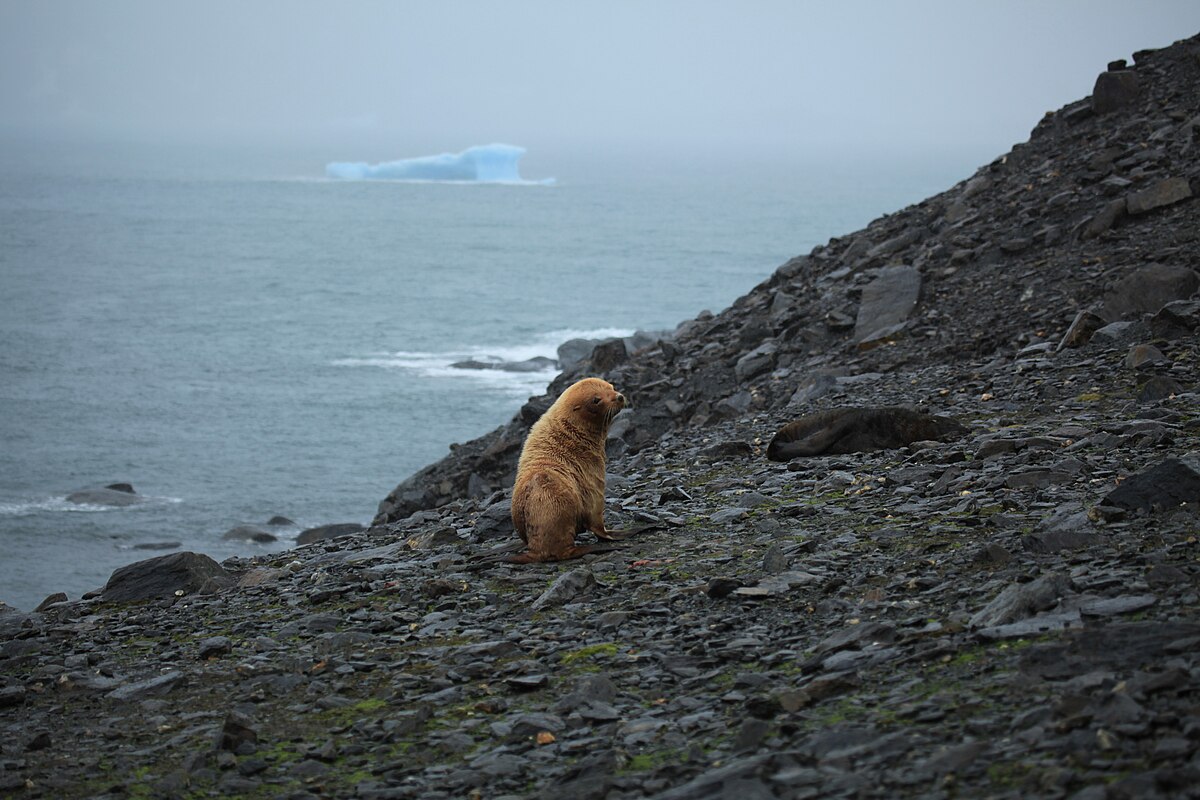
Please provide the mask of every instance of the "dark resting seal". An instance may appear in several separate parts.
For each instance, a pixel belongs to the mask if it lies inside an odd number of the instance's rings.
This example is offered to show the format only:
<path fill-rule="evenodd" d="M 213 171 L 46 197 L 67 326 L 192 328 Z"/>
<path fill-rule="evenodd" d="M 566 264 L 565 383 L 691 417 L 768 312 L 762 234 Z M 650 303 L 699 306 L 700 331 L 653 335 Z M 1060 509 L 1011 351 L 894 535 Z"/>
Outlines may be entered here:
<path fill-rule="evenodd" d="M 778 431 L 768 446 L 767 458 L 774 461 L 787 461 L 798 457 L 858 452 L 898 448 L 921 440 L 937 440 L 946 441 L 960 437 L 969 430 L 963 425 L 950 417 L 932 415 L 902 407 L 879 407 L 871 408 L 851 407 L 818 412 L 806 415 L 786 425 Z"/>

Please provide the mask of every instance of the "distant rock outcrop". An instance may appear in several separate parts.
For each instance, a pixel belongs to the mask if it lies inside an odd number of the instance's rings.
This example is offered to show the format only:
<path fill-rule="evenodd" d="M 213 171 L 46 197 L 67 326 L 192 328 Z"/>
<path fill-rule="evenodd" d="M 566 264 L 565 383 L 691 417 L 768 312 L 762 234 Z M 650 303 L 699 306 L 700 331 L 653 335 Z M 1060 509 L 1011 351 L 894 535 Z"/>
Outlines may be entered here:
<path fill-rule="evenodd" d="M 103 487 L 83 489 L 71 493 L 67 496 L 66 501 L 74 504 L 119 507 L 134 505 L 145 502 L 145 498 L 137 494 L 129 483 L 114 483 Z"/>

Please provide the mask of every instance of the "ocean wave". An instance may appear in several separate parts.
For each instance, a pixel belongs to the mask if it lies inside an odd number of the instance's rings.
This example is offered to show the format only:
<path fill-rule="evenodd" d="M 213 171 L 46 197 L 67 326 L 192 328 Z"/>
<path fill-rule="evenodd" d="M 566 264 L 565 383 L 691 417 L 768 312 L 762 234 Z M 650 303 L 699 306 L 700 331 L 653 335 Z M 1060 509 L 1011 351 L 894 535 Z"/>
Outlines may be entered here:
<path fill-rule="evenodd" d="M 37 499 L 0 502 L 0 517 L 19 517 L 47 513 L 94 513 L 120 511 L 134 511 L 151 507 L 182 503 L 184 499 L 175 497 L 141 496 L 144 502 L 123 506 L 116 506 L 69 502 L 64 495 Z"/>
<path fill-rule="evenodd" d="M 556 365 L 529 371 L 510 371 L 502 369 L 471 369 L 452 366 L 457 363 L 469 361 L 496 365 L 525 362 L 535 358 L 557 359 L 557 347 L 570 339 L 605 339 L 632 335 L 634 331 L 620 328 L 600 328 L 596 329 L 558 329 L 539 334 L 529 341 L 515 344 L 477 346 L 448 351 L 402 351 L 378 352 L 334 360 L 331 365 L 342 367 L 362 367 L 406 370 L 427 378 L 461 380 L 518 393 L 540 393 L 559 371 Z"/>

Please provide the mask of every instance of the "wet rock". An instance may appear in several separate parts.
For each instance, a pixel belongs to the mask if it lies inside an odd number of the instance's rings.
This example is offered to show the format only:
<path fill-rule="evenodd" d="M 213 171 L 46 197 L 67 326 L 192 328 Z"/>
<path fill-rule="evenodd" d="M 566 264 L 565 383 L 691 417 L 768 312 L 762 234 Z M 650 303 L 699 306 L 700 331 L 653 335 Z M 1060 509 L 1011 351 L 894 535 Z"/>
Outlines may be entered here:
<path fill-rule="evenodd" d="M 450 367 L 454 368 L 472 370 L 494 370 L 508 372 L 539 372 L 558 368 L 558 363 L 553 359 L 539 356 L 517 362 L 512 362 L 500 360 L 481 361 L 473 359 L 452 363 Z"/>
<path fill-rule="evenodd" d="M 221 538 L 225 540 L 231 540 L 246 541 L 258 543 L 268 543 L 276 541 L 278 537 L 272 533 L 256 526 L 250 525 L 241 525 L 233 528 L 224 533 Z"/>
<path fill-rule="evenodd" d="M 120 507 L 135 505 L 145 502 L 145 498 L 135 492 L 132 486 L 127 483 L 115 483 L 103 487 L 78 490 L 69 494 L 66 498 L 67 502 L 77 504 Z"/>

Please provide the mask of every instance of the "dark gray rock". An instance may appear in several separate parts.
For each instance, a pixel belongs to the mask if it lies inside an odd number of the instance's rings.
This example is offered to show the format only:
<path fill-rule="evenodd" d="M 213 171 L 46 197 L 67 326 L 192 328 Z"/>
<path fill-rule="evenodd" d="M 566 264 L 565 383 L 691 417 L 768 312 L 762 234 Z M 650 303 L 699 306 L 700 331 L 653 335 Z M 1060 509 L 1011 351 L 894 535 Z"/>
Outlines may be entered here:
<path fill-rule="evenodd" d="M 1200 473 L 1192 464 L 1177 458 L 1169 458 L 1124 480 L 1117 488 L 1107 494 L 1101 502 L 1102 505 L 1134 511 L 1159 512 L 1185 508 L 1195 514 L 1200 508 Z"/>
<path fill-rule="evenodd" d="M 133 487 L 127 483 L 117 483 L 102 487 L 78 490 L 69 494 L 66 498 L 67 502 L 77 504 L 120 507 L 130 506 L 145 502 L 145 498 L 135 493 Z"/>
<path fill-rule="evenodd" d="M 740 357 L 735 364 L 735 374 L 740 382 L 745 382 L 774 367 L 778 346 L 775 342 L 767 342 Z"/>
<path fill-rule="evenodd" d="M 1098 237 L 1115 226 L 1127 212 L 1126 199 L 1122 197 L 1107 203 L 1093 216 L 1084 225 L 1081 232 L 1081 239 L 1086 240 Z"/>
<path fill-rule="evenodd" d="M 553 359 L 546 357 L 539 356 L 517 362 L 511 362 L 499 360 L 489 361 L 481 361 L 473 359 L 456 362 L 449 365 L 453 368 L 469 370 L 492 370 L 519 373 L 547 371 L 558 368 L 558 363 Z"/>
<path fill-rule="evenodd" d="M 1141 92 L 1140 82 L 1136 72 L 1129 70 L 1114 70 L 1101 73 L 1097 78 L 1092 93 L 1092 109 L 1097 114 L 1105 114 L 1131 106 L 1139 99 Z"/>
<path fill-rule="evenodd" d="M 532 610 L 536 611 L 569 603 L 577 598 L 594 590 L 599 585 L 594 575 L 590 569 L 580 568 L 560 575 L 530 606 Z"/>
<path fill-rule="evenodd" d="M 1168 340 L 1174 340 L 1193 335 L 1200 326 L 1200 301 L 1177 301 L 1168 304 L 1161 308 L 1151 319 L 1149 325 L 1151 334 L 1156 338 Z"/>
<path fill-rule="evenodd" d="M 161 675 L 124 685 L 108 693 L 107 697 L 112 700 L 125 702 L 139 700 L 165 694 L 176 688 L 185 678 L 184 672 L 173 671 Z"/>
<path fill-rule="evenodd" d="M 1138 388 L 1137 400 L 1143 403 L 1152 403 L 1167 399 L 1174 395 L 1181 394 L 1187 391 L 1186 387 L 1173 378 L 1166 376 L 1153 376 Z"/>
<path fill-rule="evenodd" d="M 1136 345 L 1128 351 L 1125 361 L 1125 366 L 1130 369 L 1143 370 L 1162 365 L 1168 365 L 1172 363 L 1160 350 L 1152 345 Z"/>
<path fill-rule="evenodd" d="M 984 607 L 972 616 L 969 623 L 972 628 L 990 627 L 1014 622 L 1055 607 L 1070 590 L 1070 581 L 1066 576 L 1059 574 L 1046 574 L 1026 584 L 1013 584 L 1006 588 Z"/>
<path fill-rule="evenodd" d="M 192 552 L 181 552 L 158 557 L 134 563 L 115 570 L 100 594 L 101 599 L 108 602 L 125 602 L 174 596 L 177 591 L 189 594 L 204 591 L 213 591 L 232 586 L 235 579 L 210 557 Z"/>
<path fill-rule="evenodd" d="M 222 539 L 227 540 L 231 540 L 246 541 L 258 543 L 268 543 L 277 541 L 278 537 L 275 534 L 253 525 L 241 525 L 231 529 L 222 535 Z"/>
<path fill-rule="evenodd" d="M 1102 313 L 1107 319 L 1114 321 L 1156 312 L 1164 306 L 1175 301 L 1189 299 L 1200 287 L 1200 277 L 1195 270 L 1184 267 L 1160 264 L 1150 264 L 1137 270 L 1117 283 L 1105 298 Z"/>
<path fill-rule="evenodd" d="M 603 375 L 628 360 L 628 350 L 623 339 L 613 339 L 597 345 L 592 351 L 590 358 L 590 368 L 593 374 Z"/>
<path fill-rule="evenodd" d="M 48 596 L 35 608 L 35 612 L 42 612 L 59 603 L 65 602 L 68 600 L 68 596 L 64 593 L 59 592 Z"/>
<path fill-rule="evenodd" d="M 868 345 L 893 335 L 903 328 L 919 301 L 922 280 L 920 272 L 910 265 L 881 268 L 873 281 L 864 287 L 855 323 L 854 338 L 860 345 Z"/>
<path fill-rule="evenodd" d="M 1180 177 L 1174 177 L 1158 181 L 1146 189 L 1130 194 L 1126 199 L 1126 205 L 1129 213 L 1135 215 L 1143 214 L 1190 198 L 1192 194 L 1188 179 Z"/>
<path fill-rule="evenodd" d="M 232 643 L 229 637 L 225 636 L 215 636 L 206 639 L 200 643 L 198 657 L 201 660 L 218 657 L 232 652 Z"/>
<path fill-rule="evenodd" d="M 353 535 L 365 531 L 366 527 L 357 523 L 335 523 L 307 529 L 301 532 L 296 539 L 297 543 L 302 545 L 324 540 Z"/>
<path fill-rule="evenodd" d="M 511 500 L 507 498 L 502 498 L 487 506 L 479 515 L 475 522 L 474 536 L 477 541 L 489 541 L 502 538 L 510 538 L 516 535 L 511 516 Z"/>
<path fill-rule="evenodd" d="M 1058 344 L 1057 349 L 1061 351 L 1065 348 L 1080 348 L 1090 342 L 1095 332 L 1106 324 L 1106 320 L 1099 315 L 1089 310 L 1081 310 L 1077 315 Z"/>

